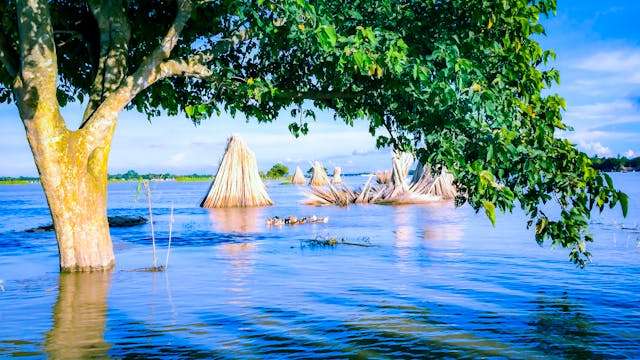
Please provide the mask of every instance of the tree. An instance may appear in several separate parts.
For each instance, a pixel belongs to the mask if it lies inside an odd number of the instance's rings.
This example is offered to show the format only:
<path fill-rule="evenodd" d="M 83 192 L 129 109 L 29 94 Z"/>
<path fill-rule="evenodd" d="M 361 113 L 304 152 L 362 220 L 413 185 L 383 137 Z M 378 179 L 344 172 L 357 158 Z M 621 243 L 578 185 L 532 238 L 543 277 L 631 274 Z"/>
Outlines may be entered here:
<path fill-rule="evenodd" d="M 280 163 L 275 163 L 271 168 L 265 175 L 266 178 L 271 178 L 275 179 L 277 178 L 281 178 L 285 176 L 289 173 L 289 169 L 284 164 Z"/>
<path fill-rule="evenodd" d="M 92 270 L 112 267 L 114 259 L 106 215 L 107 161 L 119 112 L 128 107 L 152 117 L 162 112 L 172 115 L 183 113 L 197 123 L 224 110 L 233 115 L 241 113 L 260 122 L 271 120 L 287 108 L 297 120 L 289 128 L 296 135 L 307 133 L 307 121 L 315 118 L 314 109 L 330 108 L 349 125 L 360 118 L 369 121 L 371 134 L 386 128 L 388 135 L 378 137 L 378 144 L 404 151 L 415 151 L 423 163 L 443 165 L 455 176 L 460 195 L 458 204 L 467 202 L 477 210 L 483 209 L 494 223 L 496 210 L 511 211 L 516 204 L 526 211 L 540 243 L 546 240 L 571 248 L 571 259 L 582 266 L 589 257 L 587 220 L 592 207 L 621 205 L 626 214 L 627 197 L 615 189 L 610 178 L 594 169 L 588 157 L 567 141 L 555 137 L 556 129 L 567 129 L 560 119 L 565 100 L 556 95 L 543 95 L 543 90 L 559 79 L 558 71 L 545 65 L 554 52 L 542 49 L 534 37 L 545 32 L 538 18 L 555 12 L 555 0 L 453 0 L 449 1 L 399 0 L 366 1 L 316 0 L 155 0 L 135 1 L 115 0 L 7 0 L 0 4 L 3 31 L 0 35 L 0 100 L 17 105 L 51 211 L 60 251 L 60 263 L 62 270 Z M 72 100 L 87 103 L 78 129 L 69 129 L 59 109 Z M 558 217 L 545 214 L 542 206 L 553 199 L 561 208 Z"/>

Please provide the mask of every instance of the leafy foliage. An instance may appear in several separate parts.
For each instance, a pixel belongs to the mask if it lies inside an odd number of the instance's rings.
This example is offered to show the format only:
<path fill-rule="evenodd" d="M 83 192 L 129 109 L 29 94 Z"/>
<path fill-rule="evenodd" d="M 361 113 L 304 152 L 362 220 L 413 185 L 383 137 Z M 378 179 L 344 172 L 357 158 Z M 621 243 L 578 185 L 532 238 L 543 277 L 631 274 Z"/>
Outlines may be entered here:
<path fill-rule="evenodd" d="M 287 175 L 289 173 L 289 169 L 284 164 L 280 163 L 275 163 L 271 168 L 265 175 L 266 178 L 274 179 L 278 179 L 283 177 Z"/>
<path fill-rule="evenodd" d="M 225 111 L 233 115 L 240 113 L 261 122 L 273 120 L 285 109 L 296 119 L 289 128 L 296 135 L 308 133 L 308 121 L 315 119 L 314 109 L 334 109 L 336 116 L 348 125 L 359 119 L 368 121 L 372 136 L 384 129 L 389 134 L 377 137 L 377 144 L 407 151 L 414 150 L 423 162 L 446 167 L 455 177 L 460 194 L 457 204 L 468 203 L 478 211 L 483 209 L 493 224 L 496 210 L 511 211 L 518 205 L 526 212 L 538 243 L 549 242 L 569 248 L 571 260 L 583 267 L 590 256 L 585 243 L 593 240 L 586 225 L 593 208 L 614 207 L 619 203 L 626 214 L 627 196 L 616 190 L 609 177 L 594 169 L 592 161 L 566 140 L 556 137 L 556 130 L 570 130 L 561 120 L 566 103 L 558 94 L 546 95 L 545 89 L 559 81 L 559 72 L 548 64 L 556 57 L 553 51 L 542 49 L 536 38 L 546 33 L 539 20 L 556 12 L 556 0 L 408 0 L 354 1 L 330 0 L 221 0 L 198 2 L 170 57 L 177 59 L 194 57 L 214 71 L 210 78 L 171 77 L 163 79 L 136 96 L 129 106 L 152 117 L 163 111 L 171 115 L 183 112 L 196 123 Z M 84 2 L 51 0 L 59 69 L 59 96 L 62 102 L 88 97 L 97 67 L 96 46 L 100 36 Z M 128 1 L 127 14 L 131 30 L 125 73 L 130 74 L 161 38 L 176 14 L 176 4 L 168 0 Z M 0 7 L 5 39 L 17 53 L 17 39 L 13 1 L 4 1 Z M 0 101 L 12 101 L 7 91 L 11 80 L 4 72 L 0 74 Z M 560 207 L 556 215 L 547 210 L 548 202 Z"/>

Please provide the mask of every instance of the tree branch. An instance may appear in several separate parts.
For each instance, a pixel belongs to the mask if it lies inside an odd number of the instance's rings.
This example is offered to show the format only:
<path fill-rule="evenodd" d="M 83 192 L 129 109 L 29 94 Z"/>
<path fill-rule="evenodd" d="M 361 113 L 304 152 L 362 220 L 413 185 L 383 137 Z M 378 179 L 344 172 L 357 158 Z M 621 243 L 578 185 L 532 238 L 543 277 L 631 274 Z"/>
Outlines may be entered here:
<path fill-rule="evenodd" d="M 165 77 L 183 74 L 182 70 L 189 70 L 201 77 L 203 73 L 201 68 L 194 66 L 184 66 L 189 62 L 183 63 L 176 61 L 166 61 L 178 41 L 179 36 L 191 16 L 192 4 L 191 0 L 179 0 L 176 18 L 159 45 L 141 64 L 133 74 L 127 77 L 118 88 L 101 103 L 91 116 L 87 118 L 82 127 L 97 135 L 109 128 L 113 128 L 117 119 L 117 113 L 123 109 L 136 95 L 157 81 Z M 185 76 L 192 73 L 184 71 Z M 173 70 L 181 70 L 175 74 Z"/>
<path fill-rule="evenodd" d="M 212 72 L 199 57 L 193 57 L 186 60 L 168 60 L 162 63 L 158 66 L 158 70 L 152 75 L 158 78 L 154 80 L 150 78 L 150 81 L 155 82 L 164 78 L 176 76 L 200 78 L 207 78 L 212 76 Z"/>
<path fill-rule="evenodd" d="M 61 117 L 54 115 L 59 113 L 57 98 L 57 61 L 51 21 L 47 0 L 18 0 L 16 3 L 20 44 L 19 53 L 21 65 L 18 72 L 20 87 L 17 91 L 19 95 L 17 100 L 22 119 L 26 123 L 35 118 L 37 114 L 50 115 L 55 119 L 53 125 L 57 128 L 65 126 Z"/>
<path fill-rule="evenodd" d="M 106 97 L 115 91 L 120 85 L 127 73 L 127 65 L 128 45 L 130 38 L 130 27 L 126 13 L 126 3 L 122 0 L 89 0 L 89 6 L 97 22 L 100 33 L 100 48 L 98 62 L 95 68 L 95 74 L 89 100 L 83 116 L 83 122 L 81 126 L 87 121 Z"/>

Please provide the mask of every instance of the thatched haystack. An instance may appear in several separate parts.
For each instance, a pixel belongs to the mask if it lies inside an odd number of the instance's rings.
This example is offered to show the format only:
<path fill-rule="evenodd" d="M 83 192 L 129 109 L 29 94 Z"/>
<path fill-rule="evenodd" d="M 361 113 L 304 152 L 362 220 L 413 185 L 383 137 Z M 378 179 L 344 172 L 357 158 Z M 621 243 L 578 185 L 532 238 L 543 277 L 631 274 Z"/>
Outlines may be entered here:
<path fill-rule="evenodd" d="M 307 198 L 303 203 L 307 205 L 331 205 L 346 206 L 355 202 L 358 196 L 356 192 L 344 186 L 336 186 L 332 184 L 329 184 L 325 187 L 311 187 L 311 192 L 307 194 Z"/>
<path fill-rule="evenodd" d="M 306 180 L 304 176 L 300 167 L 298 165 L 291 179 L 291 183 L 297 185 L 304 185 L 306 182 Z"/>
<path fill-rule="evenodd" d="M 341 175 L 342 171 L 341 167 L 334 167 L 333 178 L 332 176 L 331 183 L 334 184 L 342 184 L 343 181 L 342 180 Z"/>
<path fill-rule="evenodd" d="M 312 175 L 308 185 L 313 186 L 323 186 L 328 185 L 330 181 L 323 165 L 318 161 L 314 161 L 312 168 Z"/>
<path fill-rule="evenodd" d="M 375 172 L 376 182 L 381 185 L 388 184 L 390 181 L 392 174 L 391 175 L 391 170 L 386 170 L 382 171 L 379 171 Z"/>
<path fill-rule="evenodd" d="M 454 199 L 457 193 L 454 183 L 453 175 L 448 172 L 446 168 L 442 168 L 440 174 L 434 177 L 431 173 L 429 168 L 422 164 L 418 164 L 415 170 L 410 191 L 415 193 L 427 195 L 436 196 L 444 200 L 449 200 Z"/>
<path fill-rule="evenodd" d="M 337 187 L 332 185 L 324 188 L 313 188 L 305 203 L 309 205 L 331 205 L 346 206 L 352 203 L 361 204 L 365 203 L 378 204 L 407 204 L 426 203 L 453 199 L 456 195 L 456 190 L 453 184 L 453 176 L 443 168 L 442 172 L 434 178 L 428 167 L 419 163 L 410 182 L 408 178 L 409 169 L 414 160 L 413 155 L 408 153 L 394 152 L 392 159 L 392 170 L 388 171 L 388 175 L 381 184 L 379 173 L 371 175 L 361 190 L 352 190 L 344 186 Z M 373 180 L 375 176 L 377 184 Z"/>
<path fill-rule="evenodd" d="M 255 155 L 241 138 L 236 135 L 232 135 L 228 141 L 226 149 L 219 166 L 218 171 L 206 197 L 202 200 L 201 207 L 208 208 L 241 207 L 267 206 L 273 204 L 267 192 L 259 173 Z"/>

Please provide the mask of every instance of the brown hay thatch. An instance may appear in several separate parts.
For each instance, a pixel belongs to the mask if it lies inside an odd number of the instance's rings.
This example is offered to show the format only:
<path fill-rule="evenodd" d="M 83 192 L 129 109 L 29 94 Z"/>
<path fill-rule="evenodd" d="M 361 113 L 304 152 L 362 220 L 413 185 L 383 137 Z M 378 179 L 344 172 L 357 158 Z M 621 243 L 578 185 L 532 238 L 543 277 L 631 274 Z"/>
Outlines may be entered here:
<path fill-rule="evenodd" d="M 453 176 L 444 169 L 436 178 L 432 177 L 429 167 L 418 164 L 412 180 L 408 182 L 408 175 L 409 169 L 414 160 L 413 155 L 408 153 L 394 152 L 392 159 L 392 170 L 388 172 L 389 176 L 385 179 L 385 183 L 380 183 L 380 172 L 370 176 L 361 190 L 352 190 L 344 186 L 337 187 L 333 186 L 322 188 L 313 188 L 305 203 L 309 205 L 331 205 L 346 206 L 351 203 L 362 204 L 366 203 L 375 204 L 407 204 L 426 203 L 453 199 L 456 195 L 456 190 L 453 184 Z M 377 185 L 372 182 L 375 175 L 377 179 Z"/>
<path fill-rule="evenodd" d="M 383 185 L 389 183 L 391 178 L 391 170 L 385 170 L 383 171 L 378 171 L 373 175 L 375 175 L 377 184 Z"/>
<path fill-rule="evenodd" d="M 267 193 L 264 183 L 260 177 L 256 160 L 255 155 L 241 138 L 236 135 L 234 135 L 229 138 L 226 149 L 221 161 L 216 175 L 207 195 L 201 203 L 201 207 L 208 208 L 239 207 L 244 207 L 265 206 L 272 205 L 272 201 Z"/>
<path fill-rule="evenodd" d="M 313 186 L 324 186 L 329 184 L 329 179 L 323 165 L 318 161 L 314 161 L 312 168 L 312 175 L 308 185 Z"/>
<path fill-rule="evenodd" d="M 307 205 L 331 205 L 346 206 L 355 202 L 359 194 L 344 186 L 336 186 L 329 184 L 324 187 L 312 187 L 311 192 L 307 194 L 307 198 L 303 203 Z"/>
<path fill-rule="evenodd" d="M 341 167 L 334 167 L 334 172 L 331 181 L 332 184 L 342 184 L 343 181 L 342 180 L 341 175 L 342 171 Z"/>
<path fill-rule="evenodd" d="M 306 183 L 306 180 L 304 176 L 300 167 L 298 165 L 291 179 L 291 183 L 297 185 L 302 185 Z"/>

